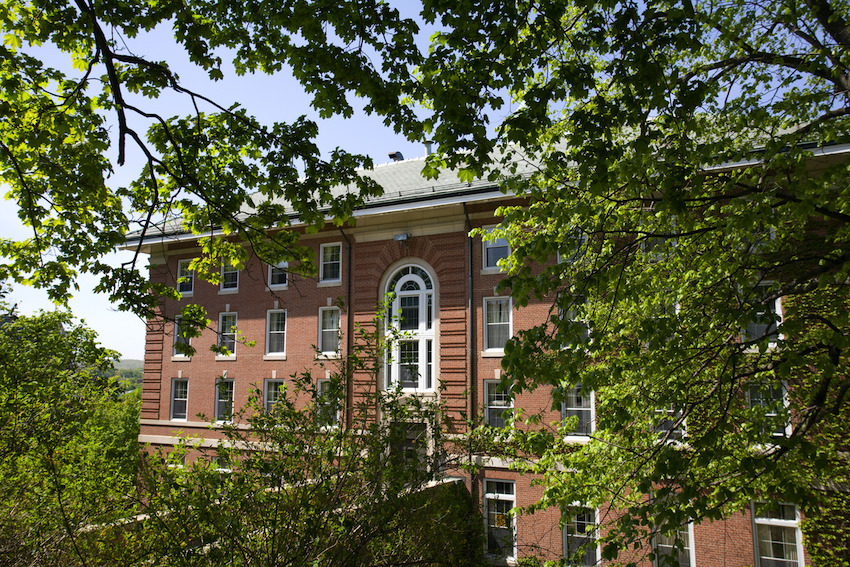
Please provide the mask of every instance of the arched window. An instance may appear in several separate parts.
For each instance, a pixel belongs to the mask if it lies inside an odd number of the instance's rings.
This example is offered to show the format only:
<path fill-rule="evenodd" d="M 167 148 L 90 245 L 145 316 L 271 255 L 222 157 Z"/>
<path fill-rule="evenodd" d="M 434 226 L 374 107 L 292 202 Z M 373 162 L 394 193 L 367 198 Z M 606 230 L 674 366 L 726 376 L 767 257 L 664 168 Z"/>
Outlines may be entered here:
<path fill-rule="evenodd" d="M 395 297 L 390 307 L 389 319 L 394 331 L 398 332 L 398 340 L 394 343 L 386 365 L 386 387 L 400 387 L 405 390 L 434 390 L 434 289 L 430 275 L 425 269 L 415 265 L 407 265 L 395 272 L 388 282 L 386 291 L 395 293 Z"/>

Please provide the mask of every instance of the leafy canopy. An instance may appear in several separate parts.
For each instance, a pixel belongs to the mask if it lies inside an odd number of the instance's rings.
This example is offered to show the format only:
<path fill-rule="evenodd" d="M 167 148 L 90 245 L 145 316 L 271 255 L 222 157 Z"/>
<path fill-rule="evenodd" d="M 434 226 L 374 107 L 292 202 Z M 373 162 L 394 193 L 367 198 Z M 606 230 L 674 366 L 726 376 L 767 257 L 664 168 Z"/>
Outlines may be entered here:
<path fill-rule="evenodd" d="M 237 106 L 224 108 L 209 94 L 188 90 L 166 61 L 153 61 L 133 51 L 133 39 L 157 28 L 172 28 L 176 46 L 213 81 L 222 79 L 229 64 L 237 73 L 273 73 L 287 66 L 313 98 L 313 106 L 322 117 L 353 114 L 352 97 L 364 97 L 365 111 L 383 114 L 402 132 L 413 136 L 420 126 L 412 111 L 398 102 L 412 79 L 407 69 L 421 57 L 412 39 L 419 26 L 382 2 L 198 2 L 27 2 L 12 0 L 0 5 L 0 177 L 7 200 L 17 202 L 19 218 L 30 232 L 23 240 L 0 239 L 0 277 L 47 289 L 52 300 L 65 301 L 75 287 L 75 276 L 82 271 L 101 276 L 98 288 L 123 308 L 145 315 L 156 302 L 135 258 L 116 270 L 103 261 L 104 255 L 123 243 L 130 229 L 155 238 L 170 221 L 179 229 L 208 234 L 215 231 L 253 245 L 247 249 L 271 263 L 286 259 L 310 273 L 310 257 L 289 230 L 268 234 L 267 227 L 286 227 L 295 216 L 312 231 L 324 226 L 326 218 L 339 225 L 363 199 L 380 191 L 373 182 L 355 175 L 354 168 L 372 165 L 368 158 L 336 149 L 324 160 L 314 142 L 317 124 L 302 117 L 291 123 L 264 124 Z M 208 243 L 198 269 L 231 261 L 241 266 L 246 254 L 237 247 Z M 143 155 L 143 167 L 134 181 L 118 187 L 108 181 L 116 166 L 123 166 L 131 154 Z M 165 116 L 157 99 L 167 94 L 181 96 L 191 110 L 187 116 Z M 333 185 L 350 185 L 349 193 L 335 197 L 329 190 Z M 173 295 L 173 289 L 155 288 L 157 294 Z"/>
<path fill-rule="evenodd" d="M 311 140 L 316 126 L 308 121 L 266 126 L 240 109 L 217 107 L 208 97 L 186 90 L 165 64 L 121 50 L 122 40 L 158 26 L 172 26 L 179 45 L 213 79 L 221 78 L 225 54 L 238 72 L 273 72 L 289 64 L 322 115 L 349 114 L 352 94 L 410 138 L 427 131 L 443 151 L 425 166 L 429 176 L 446 166 L 462 167 L 464 178 L 486 174 L 509 190 L 528 194 L 528 207 L 503 210 L 513 269 L 506 283 L 520 306 L 537 297 L 552 302 L 551 319 L 510 342 L 504 364 L 516 392 L 551 387 L 556 408 L 573 385 L 597 391 L 600 418 L 591 442 L 579 448 L 561 443 L 561 432 L 517 438 L 542 456 L 533 469 L 546 475 L 543 504 L 612 502 L 625 511 L 611 537 L 635 541 L 657 526 L 670 531 L 687 518 L 721 518 L 753 497 L 800 502 L 847 475 L 839 427 L 847 412 L 848 171 L 841 153 L 847 140 L 850 37 L 848 6 L 844 0 L 691 2 L 643 1 L 482 2 L 425 0 L 421 18 L 440 27 L 426 55 L 416 46 L 417 25 L 383 2 L 175 3 L 76 2 L 71 4 L 8 2 L 2 5 L 0 173 L 33 236 L 22 242 L 1 241 L 2 275 L 50 288 L 54 298 L 66 297 L 78 269 L 103 275 L 101 287 L 142 313 L 154 301 L 137 272 L 111 269 L 99 259 L 132 228 L 180 214 L 190 229 L 237 235 L 270 261 L 302 258 L 291 233 L 280 231 L 266 244 L 267 227 L 287 224 L 285 213 L 296 212 L 314 230 L 324 222 L 323 206 L 341 223 L 362 197 L 378 190 L 352 173 L 368 160 L 339 151 L 323 162 Z M 143 173 L 127 187 L 109 188 L 105 180 L 113 170 L 105 152 L 116 145 L 120 165 L 132 143 L 147 157 Z M 200 106 L 190 117 L 159 117 L 149 99 L 169 90 L 185 95 Z M 205 242 L 208 265 L 245 261 L 237 247 Z M 582 329 L 559 315 L 571 311 L 592 326 L 592 340 L 583 348 L 564 348 Z M 37 47 L 49 43 L 71 61 L 74 72 L 46 65 Z M 670 419 L 687 434 L 686 442 L 666 443 L 654 430 Z M 513 176 L 513 164 L 524 158 L 539 165 L 532 177 Z M 340 183 L 359 188 L 360 194 L 333 200 L 328 187 Z M 408 104 L 426 104 L 432 114 L 420 124 Z M 785 391 L 789 402 L 752 403 Z M 789 420 L 792 433 L 773 436 Z M 758 333 L 743 332 L 753 321 L 762 327 Z"/>
<path fill-rule="evenodd" d="M 656 530 L 671 534 L 686 521 L 721 518 L 748 505 L 749 500 L 779 500 L 811 505 L 830 494 L 824 488 L 847 480 L 846 446 L 839 433 L 848 416 L 848 202 L 848 89 L 850 77 L 848 5 L 843 1 L 676 2 L 662 1 L 511 3 L 496 10 L 472 2 L 431 6 L 449 28 L 438 36 L 419 73 L 435 114 L 428 122 L 440 147 L 469 151 L 444 155 L 445 162 L 497 178 L 507 190 L 528 195 L 528 206 L 503 208 L 502 236 L 511 242 L 510 274 L 503 284 L 521 306 L 535 299 L 551 303 L 549 320 L 513 338 L 502 362 L 514 393 L 550 388 L 556 410 L 574 387 L 596 392 L 596 428 L 588 444 L 577 446 L 563 441 L 575 424 L 551 424 L 516 434 L 514 451 L 541 455 L 526 469 L 544 475 L 542 506 L 567 506 L 576 501 L 618 510 L 604 518 L 612 527 L 602 554 L 611 559 L 625 543 L 638 545 Z M 515 109 L 497 124 L 494 136 L 486 128 L 507 89 Z M 512 163 L 526 159 L 538 165 L 532 176 L 512 175 Z M 589 325 L 590 341 L 580 340 Z"/>
<path fill-rule="evenodd" d="M 137 396 L 125 394 L 110 373 L 116 353 L 99 347 L 94 332 L 80 324 L 74 324 L 69 313 L 53 312 L 26 317 L 6 316 L 0 324 L 0 496 L 0 543 L 5 562 L 12 565 L 57 564 L 81 564 L 87 556 L 97 554 L 104 541 L 91 527 L 125 517 L 133 509 L 129 497 L 133 492 L 137 467 L 139 401 Z"/>

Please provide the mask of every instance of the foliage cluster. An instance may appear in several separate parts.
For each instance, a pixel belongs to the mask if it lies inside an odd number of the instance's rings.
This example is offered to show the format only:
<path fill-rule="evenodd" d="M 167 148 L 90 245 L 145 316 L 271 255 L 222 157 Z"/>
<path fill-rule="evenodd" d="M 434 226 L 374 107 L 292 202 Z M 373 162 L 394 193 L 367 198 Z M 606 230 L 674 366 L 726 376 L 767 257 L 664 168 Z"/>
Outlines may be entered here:
<path fill-rule="evenodd" d="M 352 427 L 328 426 L 328 407 L 339 403 L 342 383 L 334 378 L 329 392 L 318 392 L 309 373 L 289 382 L 272 411 L 261 411 L 261 395 L 250 403 L 243 416 L 250 429 L 235 425 L 227 426 L 217 449 L 205 449 L 189 438 L 175 453 L 150 455 L 142 472 L 145 519 L 127 533 L 130 547 L 140 548 L 163 565 L 402 565 L 477 565 L 482 551 L 480 517 L 462 482 L 433 482 L 440 478 L 439 424 L 434 409 L 391 395 L 378 401 L 384 419 L 368 422 L 358 417 Z M 360 417 L 375 407 L 354 409 L 353 413 Z M 439 450 L 429 453 L 429 443 Z M 188 465 L 179 464 L 188 456 Z"/>
<path fill-rule="evenodd" d="M 137 395 L 122 396 L 123 391 L 114 380 L 107 378 L 115 353 L 99 347 L 91 330 L 73 323 L 69 313 L 53 312 L 28 317 L 14 316 L 0 326 L 0 508 L 0 556 L 6 565 L 25 565 L 76 564 L 80 554 L 96 554 L 102 542 L 94 541 L 86 534 L 90 526 L 115 520 L 126 515 L 128 497 L 132 494 L 137 470 L 139 400 Z"/>
<path fill-rule="evenodd" d="M 612 503 L 628 512 L 612 527 L 606 557 L 658 530 L 672 532 L 686 520 L 722 518 L 751 499 L 816 500 L 823 487 L 843 486 L 848 465 L 842 442 L 818 442 L 846 417 L 850 377 L 847 371 L 850 192 L 846 148 L 850 134 L 850 10 L 845 0 L 618 1 L 496 2 L 422 0 L 422 20 L 440 27 L 425 54 L 417 45 L 418 24 L 382 1 L 141 3 L 76 1 L 72 3 L 10 1 L 0 7 L 3 45 L 0 49 L 0 175 L 33 237 L 20 242 L 0 239 L 0 276 L 49 288 L 53 297 L 66 298 L 78 270 L 103 275 L 101 287 L 127 307 L 143 314 L 156 300 L 137 271 L 111 268 L 100 259 L 138 225 L 143 236 L 171 228 L 238 237 L 249 249 L 222 238 L 201 238 L 204 255 L 194 267 L 213 280 L 222 261 L 242 266 L 250 250 L 271 262 L 286 258 L 308 271 L 310 263 L 293 232 L 266 230 L 289 224 L 293 212 L 311 230 L 350 220 L 351 209 L 380 190 L 353 171 L 370 160 L 337 150 L 324 162 L 312 141 L 316 126 L 308 121 L 265 126 L 239 108 L 224 108 L 183 86 L 167 65 L 122 50 L 122 41 L 157 26 L 171 26 L 179 46 L 214 80 L 222 77 L 222 56 L 230 56 L 237 72 L 274 72 L 289 64 L 323 116 L 351 114 L 353 95 L 411 139 L 427 134 L 442 149 L 424 166 L 427 176 L 457 166 L 463 179 L 486 175 L 511 192 L 528 195 L 529 207 L 505 209 L 501 234 L 512 244 L 511 273 L 505 283 L 520 306 L 533 299 L 552 301 L 551 319 L 509 342 L 503 366 L 516 394 L 540 387 L 552 389 L 556 408 L 574 386 L 596 390 L 600 417 L 592 441 L 578 449 L 564 444 L 558 425 L 515 440 L 542 457 L 529 469 L 545 475 L 544 505 Z M 130 186 L 110 189 L 105 182 L 113 167 L 105 157 L 113 143 L 123 164 L 129 143 L 146 155 L 145 170 Z M 165 91 L 182 94 L 198 105 L 189 117 L 162 117 L 144 105 Z M 51 44 L 69 59 L 72 70 L 49 67 L 38 56 L 42 44 Z M 582 327 L 561 314 L 571 313 L 592 325 L 592 341 L 571 349 Z M 759 391 L 787 391 L 789 403 L 752 404 Z M 414 119 L 411 105 L 422 104 L 432 112 L 424 122 Z M 523 159 L 535 164 L 531 177 L 514 174 Z M 778 420 L 790 420 L 791 433 L 773 436 Z M 334 184 L 360 190 L 333 196 Z M 514 110 L 499 117 L 507 95 Z M 106 112 L 117 124 L 113 135 L 106 126 Z M 764 331 L 743 333 L 753 321 Z M 685 427 L 687 442 L 672 436 Z"/>
<path fill-rule="evenodd" d="M 446 565 L 479 565 L 483 549 L 481 515 L 462 481 L 443 478 L 447 456 L 443 448 L 440 405 L 390 392 L 363 395 L 356 407 L 345 406 L 345 391 L 352 371 L 374 372 L 380 365 L 375 342 L 368 341 L 330 377 L 329 388 L 319 391 L 311 372 L 290 376 L 273 407 L 266 407 L 259 391 L 232 421 L 210 424 L 222 438 L 214 445 L 189 437 L 169 453 L 139 448 L 139 394 L 127 394 L 110 372 L 115 353 L 98 347 L 93 331 L 72 323 L 70 314 L 58 312 L 11 318 L 0 327 L 0 563 L 13 566 L 118 564 L 129 565 Z"/>

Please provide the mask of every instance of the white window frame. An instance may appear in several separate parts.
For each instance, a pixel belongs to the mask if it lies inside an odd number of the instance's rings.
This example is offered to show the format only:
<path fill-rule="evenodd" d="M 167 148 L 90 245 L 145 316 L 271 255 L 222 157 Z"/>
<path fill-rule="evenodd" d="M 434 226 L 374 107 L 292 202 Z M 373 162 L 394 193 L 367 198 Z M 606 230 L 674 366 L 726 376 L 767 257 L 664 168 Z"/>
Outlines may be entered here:
<path fill-rule="evenodd" d="M 340 283 L 342 280 L 343 267 L 342 262 L 342 242 L 336 242 L 334 243 L 327 243 L 320 246 L 319 264 L 320 268 L 320 283 Z M 325 251 L 332 248 L 337 248 L 338 250 L 339 259 L 335 261 L 325 261 Z M 338 274 L 334 277 L 330 277 L 326 272 L 326 267 L 334 264 L 338 264 Z"/>
<path fill-rule="evenodd" d="M 482 272 L 487 273 L 501 273 L 505 271 L 498 264 L 498 260 L 510 257 L 511 249 L 505 238 L 501 238 L 490 240 L 490 236 L 496 227 L 490 227 L 485 229 L 486 233 L 482 238 Z M 506 252 L 504 256 L 499 255 L 494 264 L 490 262 L 488 251 L 504 247 Z"/>
<path fill-rule="evenodd" d="M 390 388 L 400 386 L 403 391 L 434 391 L 436 383 L 435 363 L 436 355 L 436 305 L 435 280 L 430 271 L 416 264 L 408 264 L 395 269 L 392 276 L 388 281 L 386 292 L 395 294 L 390 310 L 390 324 L 400 337 L 392 346 L 392 351 L 385 368 L 386 387 Z M 408 300 L 415 300 L 417 321 L 413 327 L 409 325 L 410 321 L 399 321 L 401 314 L 408 307 L 403 304 Z M 413 388 L 409 385 L 412 381 L 399 381 L 407 367 L 416 367 L 417 379 Z M 415 361 L 412 365 L 405 358 L 405 354 L 415 354 Z M 417 289 L 402 289 L 409 286 L 416 286 Z M 411 344 L 413 348 L 405 350 Z"/>
<path fill-rule="evenodd" d="M 654 415 L 664 415 L 663 419 L 653 425 L 653 430 L 660 436 L 667 437 L 667 443 L 679 443 L 684 442 L 687 438 L 687 429 L 686 420 L 681 418 L 682 409 L 676 409 L 675 404 L 671 404 L 666 407 L 654 409 Z M 673 423 L 681 421 L 677 427 L 667 427 L 664 423 Z M 672 432 L 669 436 L 668 437 L 668 432 Z"/>
<path fill-rule="evenodd" d="M 592 338 L 592 332 L 590 322 L 585 319 L 577 319 L 577 308 L 585 304 L 586 300 L 583 296 L 577 296 L 572 301 L 572 307 L 568 309 L 559 308 L 558 317 L 561 322 L 567 321 L 575 325 L 584 327 L 584 335 L 578 343 L 561 343 L 561 349 L 586 349 Z"/>
<path fill-rule="evenodd" d="M 570 565 L 581 565 L 581 567 L 594 567 L 599 564 L 599 559 L 601 556 L 601 551 L 598 544 L 599 538 L 598 526 L 599 518 L 597 509 L 576 504 L 567 508 L 568 519 L 562 531 L 562 557 L 568 561 Z M 581 564 L 576 563 L 575 560 L 568 557 L 568 542 L 571 537 L 593 541 L 593 545 L 589 548 L 585 547 L 585 558 L 588 549 L 593 549 L 594 557 L 591 558 L 592 562 L 585 562 Z M 591 535 L 570 535 L 569 530 L 570 526 L 577 523 L 573 520 L 579 515 L 571 512 L 580 510 L 591 512 L 593 520 L 593 527 Z"/>
<path fill-rule="evenodd" d="M 194 278 L 195 274 L 194 270 L 190 270 L 188 267 L 192 260 L 193 259 L 183 259 L 177 261 L 177 279 L 176 286 L 182 297 L 192 297 L 194 290 Z M 180 282 L 181 277 L 187 277 L 189 281 Z M 184 265 L 186 274 L 184 274 Z M 186 285 L 186 289 L 182 288 Z"/>
<path fill-rule="evenodd" d="M 573 262 L 585 254 L 584 248 L 587 243 L 587 235 L 582 231 L 578 229 L 575 229 L 571 232 L 578 234 L 576 246 L 572 250 L 570 254 L 566 256 L 562 253 L 560 249 L 556 252 L 556 262 L 559 263 Z"/>
<path fill-rule="evenodd" d="M 505 411 L 514 409 L 514 400 L 510 390 L 506 391 L 501 390 L 501 380 L 484 380 L 484 386 L 485 409 L 484 407 L 485 424 L 491 427 L 498 428 L 505 428 L 506 424 L 503 415 Z M 493 402 L 502 402 L 501 404 Z"/>
<path fill-rule="evenodd" d="M 188 388 L 189 380 L 186 378 L 173 378 L 171 382 L 171 396 L 170 419 L 172 421 L 187 421 L 188 413 Z M 176 416 L 175 407 L 177 401 L 183 402 L 183 417 Z M 184 397 L 179 398 L 177 397 L 178 391 L 177 392 L 178 383 L 184 384 L 185 388 Z"/>
<path fill-rule="evenodd" d="M 341 338 L 340 334 L 342 318 L 341 317 L 341 309 L 338 307 L 321 307 L 319 310 L 318 333 L 318 349 L 322 357 L 329 358 L 338 358 L 341 346 Z M 323 338 L 325 332 L 330 332 L 335 330 L 337 338 L 334 350 L 326 350 Z M 337 316 L 337 325 L 335 329 L 325 328 L 325 313 L 336 312 Z"/>
<path fill-rule="evenodd" d="M 267 358 L 285 358 L 286 354 L 286 339 L 288 318 L 286 309 L 273 309 L 267 311 L 266 324 L 266 329 L 265 354 Z M 272 321 L 273 317 L 282 314 L 284 319 L 284 327 L 283 331 L 276 331 L 272 329 Z M 272 336 L 282 335 L 283 339 L 282 350 L 271 350 Z"/>
<path fill-rule="evenodd" d="M 233 379 L 217 379 L 215 385 L 215 397 L 214 401 L 215 407 L 215 418 L 216 422 L 227 422 L 232 420 L 235 408 L 234 404 L 235 392 L 235 384 Z M 222 409 L 222 404 L 226 401 L 221 396 L 222 393 L 221 388 L 229 384 L 230 395 L 229 406 L 229 411 L 226 416 Z"/>
<path fill-rule="evenodd" d="M 585 443 L 588 441 L 595 430 L 596 421 L 595 408 L 595 390 L 590 390 L 589 395 L 581 391 L 581 395 L 585 398 L 589 398 L 589 407 L 579 406 L 580 405 L 570 406 L 567 405 L 567 399 L 571 392 L 579 393 L 581 386 L 579 383 L 564 394 L 565 398 L 561 405 L 561 416 L 562 422 L 566 422 L 568 411 L 578 412 L 579 411 L 589 411 L 589 433 L 580 433 L 575 430 L 569 432 L 566 436 L 567 441 Z"/>
<path fill-rule="evenodd" d="M 264 396 L 264 407 L 266 412 L 271 412 L 275 403 L 278 401 L 280 395 L 280 390 L 285 389 L 286 388 L 285 381 L 280 379 L 267 379 L 265 381 L 263 394 Z M 272 392 L 275 391 L 274 399 L 272 399 Z"/>
<path fill-rule="evenodd" d="M 317 417 L 321 422 L 324 411 L 331 417 L 328 423 L 323 423 L 322 427 L 333 428 L 339 426 L 339 409 L 338 405 L 341 400 L 328 400 L 327 397 L 331 383 L 331 379 L 318 379 L 316 385 L 316 407 Z M 329 408 L 332 412 L 326 412 Z"/>
<path fill-rule="evenodd" d="M 237 312 L 223 312 L 219 313 L 218 336 L 218 346 L 220 347 L 224 346 L 225 336 L 232 336 L 233 349 L 227 349 L 230 350 L 230 355 L 219 355 L 221 356 L 232 357 L 236 356 L 237 332 L 238 317 Z M 233 323 L 228 330 L 224 331 L 224 317 L 233 316 Z"/>
<path fill-rule="evenodd" d="M 776 330 L 771 335 L 768 341 L 768 348 L 774 348 L 778 342 L 782 337 L 780 330 L 783 319 L 783 314 L 781 297 L 778 297 L 773 300 L 772 311 L 769 303 L 764 305 L 768 308 L 765 314 L 769 313 L 777 317 L 777 320 L 766 327 L 761 335 L 756 336 L 751 332 L 750 325 L 758 325 L 753 322 L 749 322 L 743 331 L 741 338 L 744 342 L 759 341 L 767 335 L 767 331 L 773 326 Z M 772 281 L 760 281 L 751 292 L 757 296 L 761 296 L 762 292 L 756 290 L 768 290 L 776 283 Z M 758 351 L 758 345 L 750 345 L 748 350 L 753 351 Z"/>
<path fill-rule="evenodd" d="M 755 567 L 777 567 L 776 560 L 787 562 L 781 567 L 803 567 L 804 553 L 800 523 L 800 515 L 798 507 L 789 503 L 780 502 L 780 506 L 793 506 L 795 519 L 791 520 L 758 516 L 759 504 L 765 504 L 752 502 L 751 507 L 751 513 L 753 525 L 753 536 Z M 796 560 L 782 558 L 762 557 L 761 549 L 761 541 L 759 535 L 759 526 L 772 527 L 778 527 L 784 530 L 793 530 L 795 541 Z M 762 559 L 773 560 L 768 563 Z"/>
<path fill-rule="evenodd" d="M 688 540 L 685 545 L 688 555 L 688 567 L 696 567 L 696 560 L 694 546 L 693 522 L 688 522 L 687 526 L 681 531 L 687 534 Z M 656 556 L 653 562 L 653 567 L 670 567 L 669 562 L 662 561 L 658 550 L 661 545 L 658 540 L 659 537 L 665 537 L 658 534 L 654 534 L 652 540 L 652 548 Z M 673 549 L 671 544 L 664 543 L 664 547 Z"/>
<path fill-rule="evenodd" d="M 221 294 L 234 293 L 238 292 L 239 288 L 239 274 L 240 270 L 229 263 L 226 263 L 221 266 L 221 277 L 219 293 Z M 235 282 L 228 282 L 226 278 L 226 274 L 235 274 Z"/>
<path fill-rule="evenodd" d="M 183 336 L 182 337 L 180 329 L 183 317 L 177 316 L 174 321 L 174 325 L 172 349 L 172 359 L 183 360 L 190 360 L 190 357 L 184 353 L 178 352 L 176 346 L 179 342 L 191 347 L 191 338 Z"/>
<path fill-rule="evenodd" d="M 777 401 L 781 401 L 787 412 L 787 408 L 789 404 L 788 389 L 788 385 L 786 381 L 781 381 L 779 389 L 781 389 L 781 398 L 772 395 L 778 390 L 772 383 L 766 382 L 762 384 L 754 383 L 749 384 L 747 388 L 746 395 L 748 407 L 752 409 L 757 405 L 760 407 L 767 407 L 767 405 Z M 777 426 L 771 432 L 772 438 L 786 438 L 791 436 L 792 432 L 792 426 L 790 422 L 790 415 L 786 415 L 785 423 L 781 427 Z M 759 390 L 765 393 L 765 387 L 770 395 L 770 400 L 765 399 L 764 404 L 761 399 L 755 404 L 753 400 L 753 390 Z M 779 414 L 772 413 L 764 413 L 767 418 L 778 418 Z"/>
<path fill-rule="evenodd" d="M 483 488 L 482 492 L 485 529 L 485 554 L 490 557 L 502 557 L 509 561 L 515 559 L 517 554 L 516 527 L 516 516 L 508 512 L 516 506 L 516 486 L 514 481 L 508 480 L 485 478 L 483 482 Z M 500 529 L 508 528 L 512 539 L 510 553 L 503 555 L 491 552 L 490 545 L 490 533 L 491 526 Z M 508 503 L 507 510 L 493 512 L 502 516 L 507 515 L 507 518 L 494 518 L 494 522 L 491 522 L 491 508 L 498 502 L 504 502 Z M 496 486 L 490 483 L 503 483 L 511 487 L 511 495 L 488 490 Z M 502 526 L 495 524 L 495 522 L 507 520 L 511 525 Z M 506 508 L 500 504 L 499 508 Z"/>
<path fill-rule="evenodd" d="M 269 289 L 278 290 L 287 289 L 288 287 L 289 276 L 288 269 L 288 262 L 282 261 L 275 264 L 268 264 L 268 285 Z M 283 283 L 273 283 L 274 276 L 275 272 L 282 273 L 284 279 Z"/>
<path fill-rule="evenodd" d="M 504 346 L 498 347 L 490 347 L 490 325 L 507 325 L 508 330 L 506 342 L 513 336 L 513 325 L 512 321 L 513 317 L 512 301 L 511 297 L 501 296 L 489 297 L 484 298 L 483 325 L 483 356 L 500 356 L 504 355 Z M 488 320 L 488 304 L 497 303 L 507 303 L 508 320 L 507 323 L 502 322 L 490 323 Z"/>

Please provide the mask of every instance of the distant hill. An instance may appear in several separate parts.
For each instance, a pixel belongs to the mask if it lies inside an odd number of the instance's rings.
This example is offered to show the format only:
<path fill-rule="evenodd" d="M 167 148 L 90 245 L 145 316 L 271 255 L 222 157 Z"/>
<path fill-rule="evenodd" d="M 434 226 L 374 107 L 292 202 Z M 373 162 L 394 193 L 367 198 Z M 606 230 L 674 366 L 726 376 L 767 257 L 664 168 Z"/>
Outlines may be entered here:
<path fill-rule="evenodd" d="M 121 359 L 114 364 L 114 368 L 118 370 L 139 370 L 143 369 L 144 364 L 144 360 L 132 359 Z"/>

